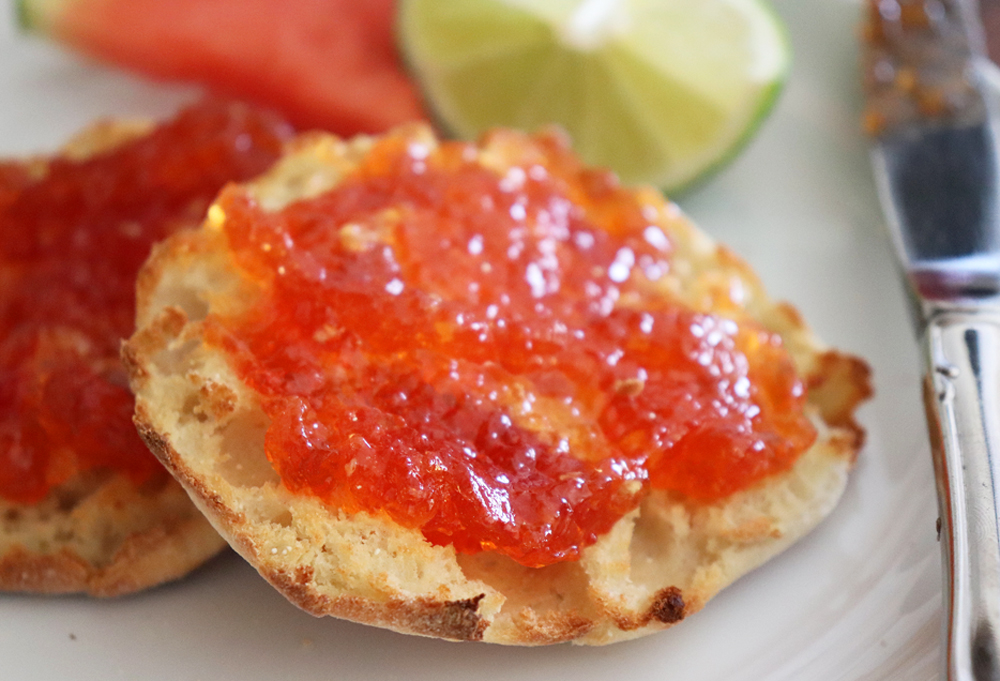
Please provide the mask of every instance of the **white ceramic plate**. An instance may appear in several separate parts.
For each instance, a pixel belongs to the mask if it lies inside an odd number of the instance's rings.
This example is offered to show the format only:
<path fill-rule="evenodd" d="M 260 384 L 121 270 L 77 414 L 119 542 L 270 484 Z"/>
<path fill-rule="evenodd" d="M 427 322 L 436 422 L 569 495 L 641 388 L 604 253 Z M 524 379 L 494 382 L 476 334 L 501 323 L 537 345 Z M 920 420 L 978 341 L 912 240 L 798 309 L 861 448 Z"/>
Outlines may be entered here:
<path fill-rule="evenodd" d="M 827 342 L 865 356 L 874 367 L 877 396 L 862 412 L 869 439 L 842 504 L 828 520 L 795 547 L 720 595 L 703 611 L 669 632 L 597 650 L 562 645 L 545 649 L 516 649 L 418 639 L 332 619 L 316 620 L 289 605 L 234 554 L 225 555 L 182 582 L 118 601 L 0 595 L 0 677 L 7 679 L 152 679 L 470 679 L 677 679 L 689 681 L 781 681 L 890 680 L 927 681 L 936 678 L 939 658 L 940 572 L 934 525 L 936 514 L 925 429 L 919 400 L 918 355 L 888 247 L 857 120 L 860 108 L 854 38 L 857 9 L 855 0 L 779 0 L 776 6 L 788 23 L 796 53 L 793 75 L 775 113 L 736 164 L 680 203 L 698 222 L 750 259 L 775 294 L 793 301 Z M 49 151 L 86 122 L 99 115 L 167 114 L 193 95 L 193 90 L 152 84 L 84 62 L 43 43 L 15 35 L 9 5 L 0 25 L 0 155 Z"/>

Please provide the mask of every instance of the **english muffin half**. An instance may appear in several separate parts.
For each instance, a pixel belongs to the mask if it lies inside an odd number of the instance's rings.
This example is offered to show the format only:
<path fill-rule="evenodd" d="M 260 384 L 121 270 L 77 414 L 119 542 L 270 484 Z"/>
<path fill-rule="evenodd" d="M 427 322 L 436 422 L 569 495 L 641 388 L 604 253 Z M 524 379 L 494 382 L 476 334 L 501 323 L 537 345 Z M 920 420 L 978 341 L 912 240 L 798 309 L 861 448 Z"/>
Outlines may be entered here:
<path fill-rule="evenodd" d="M 495 131 L 476 144 L 438 141 L 427 128 L 414 125 L 377 138 L 342 139 L 313 133 L 295 140 L 277 165 L 257 180 L 223 191 L 200 230 L 176 234 L 157 247 L 138 278 L 138 330 L 122 349 L 136 397 L 135 421 L 146 443 L 230 544 L 291 601 L 313 615 L 331 615 L 412 634 L 509 644 L 610 643 L 667 628 L 702 608 L 713 595 L 808 532 L 836 505 L 863 439 L 853 411 L 871 390 L 863 361 L 821 345 L 790 305 L 773 302 L 744 262 L 703 234 L 652 188 L 622 188 L 611 174 L 581 166 L 559 135 Z"/>
<path fill-rule="evenodd" d="M 180 577 L 223 549 L 226 545 L 137 437 L 131 420 L 133 402 L 119 355 L 120 340 L 134 331 L 134 279 L 154 240 L 199 224 L 207 205 L 227 180 L 246 180 L 274 162 L 290 129 L 277 118 L 237 104 L 205 102 L 160 125 L 118 121 L 97 123 L 82 132 L 55 157 L 0 162 L 0 590 L 45 593 L 83 592 L 105 597 L 127 593 Z"/>

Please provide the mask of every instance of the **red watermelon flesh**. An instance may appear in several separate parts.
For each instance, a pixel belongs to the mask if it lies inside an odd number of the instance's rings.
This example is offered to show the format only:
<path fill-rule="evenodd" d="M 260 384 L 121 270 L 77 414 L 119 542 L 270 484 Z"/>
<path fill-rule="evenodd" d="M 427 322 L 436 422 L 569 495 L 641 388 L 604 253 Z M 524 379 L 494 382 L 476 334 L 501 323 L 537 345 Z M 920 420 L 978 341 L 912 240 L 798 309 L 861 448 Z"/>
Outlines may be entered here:
<path fill-rule="evenodd" d="M 417 92 L 401 65 L 394 41 L 395 1 L 389 0 L 19 0 L 23 25 L 48 35 L 87 54 L 156 77 L 202 83 L 220 93 L 243 98 L 278 109 L 300 127 L 321 127 L 342 135 L 379 132 L 405 121 L 425 118 Z"/>

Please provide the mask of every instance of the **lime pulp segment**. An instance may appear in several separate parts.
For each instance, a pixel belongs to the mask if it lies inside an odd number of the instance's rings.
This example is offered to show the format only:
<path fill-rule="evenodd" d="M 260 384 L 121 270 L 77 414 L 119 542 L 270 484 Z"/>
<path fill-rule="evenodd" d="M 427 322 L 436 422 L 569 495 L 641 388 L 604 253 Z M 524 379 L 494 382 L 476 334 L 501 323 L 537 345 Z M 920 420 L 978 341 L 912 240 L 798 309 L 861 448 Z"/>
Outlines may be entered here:
<path fill-rule="evenodd" d="M 651 182 L 667 189 L 685 185 L 734 152 L 769 111 L 787 71 L 790 52 L 779 19 L 759 0 L 451 0 L 403 0 L 400 9 L 400 35 L 405 53 L 440 119 L 459 136 L 471 138 L 494 126 L 534 129 L 552 122 L 566 128 L 586 162 L 613 168 L 628 182 Z"/>

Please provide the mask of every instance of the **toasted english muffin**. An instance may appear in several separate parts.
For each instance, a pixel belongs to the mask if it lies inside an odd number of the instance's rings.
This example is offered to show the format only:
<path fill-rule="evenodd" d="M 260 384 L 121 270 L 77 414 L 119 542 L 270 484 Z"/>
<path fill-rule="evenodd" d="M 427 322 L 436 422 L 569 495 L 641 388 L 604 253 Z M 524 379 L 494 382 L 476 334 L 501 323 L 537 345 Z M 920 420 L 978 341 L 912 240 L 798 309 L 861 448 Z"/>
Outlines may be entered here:
<path fill-rule="evenodd" d="M 0 590 L 36 593 L 84 593 L 114 597 L 182 577 L 227 546 L 192 503 L 183 490 L 153 459 L 139 467 L 89 461 L 116 447 L 125 456 L 149 458 L 128 417 L 131 407 L 125 372 L 118 358 L 118 344 L 132 329 L 132 295 L 95 294 L 91 284 L 60 279 L 60 270 L 113 282 L 120 276 L 129 291 L 156 231 L 146 232 L 142 223 L 154 211 L 157 227 L 168 231 L 196 226 L 208 201 L 227 179 L 244 179 L 264 168 L 276 157 L 281 135 L 275 136 L 272 148 L 236 177 L 204 180 L 209 189 L 168 193 L 161 181 L 170 163 L 199 158 L 198 139 L 212 145 L 245 132 L 244 125 L 258 115 L 240 104 L 206 103 L 159 127 L 147 121 L 103 121 L 90 126 L 71 140 L 56 157 L 0 162 L 0 384 L 0 515 Z M 128 273 L 128 255 L 111 248 L 95 254 L 94 261 L 81 265 L 88 240 L 104 230 L 121 234 L 121 243 L 137 249 L 135 267 Z M 169 142 L 170 150 L 164 155 L 161 136 L 186 129 L 191 143 Z M 248 157 L 261 151 L 260 141 L 247 139 Z M 105 224 L 94 215 L 115 215 Z M 71 227 L 58 224 L 67 215 Z M 80 454 L 84 446 L 98 453 Z"/>
<path fill-rule="evenodd" d="M 634 507 L 571 558 L 534 567 L 499 550 L 457 551 L 453 545 L 397 521 L 388 510 L 346 508 L 307 491 L 293 491 L 276 471 L 264 447 L 270 422 L 261 392 L 243 379 L 239 363 L 212 333 L 214 318 L 235 318 L 263 304 L 267 285 L 286 273 L 262 275 L 230 253 L 225 201 L 216 202 L 200 230 L 175 235 L 157 247 L 139 276 L 137 332 L 122 348 L 136 398 L 135 422 L 147 444 L 231 545 L 292 602 L 313 615 L 331 615 L 407 633 L 451 639 L 529 645 L 563 642 L 602 644 L 629 639 L 669 627 L 702 608 L 713 595 L 805 534 L 832 510 L 842 492 L 864 435 L 853 417 L 856 405 L 870 394 L 867 366 L 861 360 L 822 346 L 790 306 L 770 300 L 747 265 L 699 231 L 674 207 L 649 188 L 634 193 L 651 208 L 646 218 L 671 241 L 670 271 L 656 273 L 655 291 L 690 308 L 752 320 L 783 343 L 809 395 L 804 407 L 817 432 L 815 442 L 788 468 L 720 498 L 707 500 L 643 485 Z M 292 142 L 284 158 L 264 176 L 228 192 L 268 215 L 335 189 L 363 167 L 378 174 L 371 156 L 381 143 L 409 149 L 412 163 L 433 163 L 440 144 L 428 129 L 417 126 L 396 130 L 383 139 L 362 138 L 346 141 L 314 133 Z M 521 183 L 559 142 L 500 130 L 451 156 Z M 396 243 L 399 212 L 391 209 L 368 231 L 352 223 L 339 226 L 329 238 L 349 250 Z M 538 419 L 510 411 L 547 441 L 557 440 L 567 419 L 541 397 L 534 408 Z M 600 193 L 608 176 L 570 169 Z M 613 389 L 638 395 L 642 382 L 621 381 Z M 265 240 L 256 245 L 266 251 L 282 247 Z M 371 309 L 371 319 L 390 316 L 389 311 Z M 341 331 L 320 329 L 321 341 Z"/>

